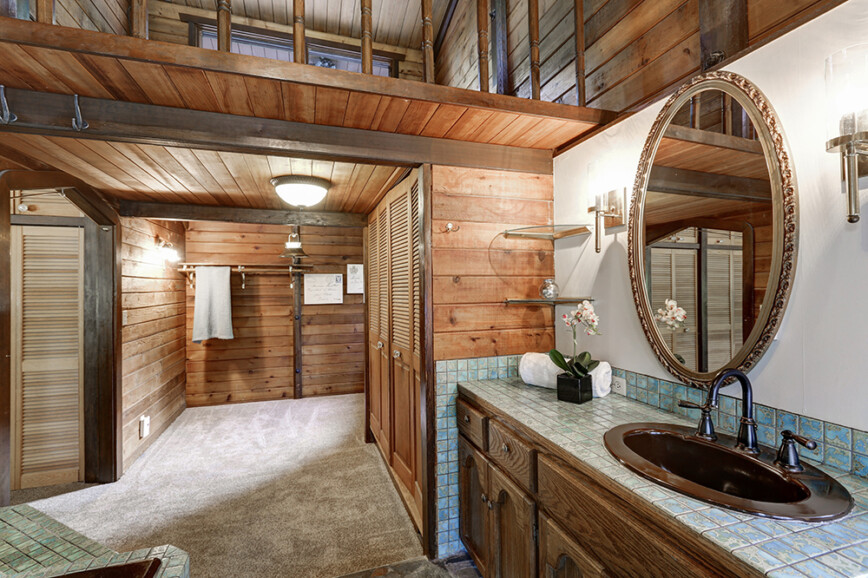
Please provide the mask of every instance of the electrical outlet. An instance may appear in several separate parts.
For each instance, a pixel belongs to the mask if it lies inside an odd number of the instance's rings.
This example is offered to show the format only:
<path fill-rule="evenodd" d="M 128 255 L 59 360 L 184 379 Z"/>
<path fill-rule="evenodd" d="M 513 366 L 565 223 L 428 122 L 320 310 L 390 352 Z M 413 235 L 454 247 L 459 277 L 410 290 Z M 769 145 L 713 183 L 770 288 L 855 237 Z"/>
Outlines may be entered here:
<path fill-rule="evenodd" d="M 626 382 L 625 378 L 614 376 L 612 378 L 612 391 L 621 395 L 626 395 Z"/>
<path fill-rule="evenodd" d="M 149 435 L 150 431 L 150 416 L 141 416 L 139 423 L 139 435 L 140 439 L 143 439 Z"/>

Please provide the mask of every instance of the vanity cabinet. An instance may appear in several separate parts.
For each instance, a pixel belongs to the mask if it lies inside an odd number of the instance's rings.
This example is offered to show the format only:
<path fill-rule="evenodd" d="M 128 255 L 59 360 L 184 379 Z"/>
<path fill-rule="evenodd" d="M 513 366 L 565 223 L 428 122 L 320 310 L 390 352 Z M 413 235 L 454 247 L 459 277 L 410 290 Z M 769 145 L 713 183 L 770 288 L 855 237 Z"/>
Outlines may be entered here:
<path fill-rule="evenodd" d="M 757 570 L 686 527 L 546 439 L 478 399 L 461 392 L 457 410 L 459 434 L 459 529 L 461 540 L 484 578 L 594 578 L 606 576 L 665 577 L 734 577 L 763 576 Z"/>
<path fill-rule="evenodd" d="M 459 530 L 461 538 L 482 575 L 500 578 L 524 578 L 535 574 L 537 557 L 536 534 L 536 504 L 532 497 L 523 490 L 487 459 L 461 434 L 459 442 Z"/>

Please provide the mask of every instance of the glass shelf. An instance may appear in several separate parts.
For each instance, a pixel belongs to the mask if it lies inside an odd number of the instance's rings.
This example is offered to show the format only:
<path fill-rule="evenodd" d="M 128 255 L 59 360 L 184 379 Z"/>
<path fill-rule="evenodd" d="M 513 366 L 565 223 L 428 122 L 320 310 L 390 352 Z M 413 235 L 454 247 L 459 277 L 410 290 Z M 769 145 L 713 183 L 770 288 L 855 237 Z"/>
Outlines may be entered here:
<path fill-rule="evenodd" d="M 538 298 L 540 299 L 507 299 L 504 301 L 508 304 L 547 304 L 551 305 L 568 304 L 579 304 L 583 301 L 593 301 L 593 299 L 589 297 L 581 297 L 577 298 L 568 298 L 546 299 Z"/>
<path fill-rule="evenodd" d="M 569 237 L 590 234 L 592 229 L 593 225 L 589 224 L 561 224 L 559 225 L 548 225 L 525 227 L 506 230 L 503 233 L 505 237 L 515 237 L 554 240 Z"/>

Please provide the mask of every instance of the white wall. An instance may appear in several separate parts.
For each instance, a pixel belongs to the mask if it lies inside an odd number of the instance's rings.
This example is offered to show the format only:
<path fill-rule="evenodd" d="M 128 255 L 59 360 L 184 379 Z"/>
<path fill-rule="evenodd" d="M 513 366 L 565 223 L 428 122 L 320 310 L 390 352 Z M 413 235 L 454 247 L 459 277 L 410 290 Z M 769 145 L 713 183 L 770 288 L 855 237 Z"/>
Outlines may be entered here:
<path fill-rule="evenodd" d="M 852 0 L 731 64 L 726 69 L 743 75 L 762 89 L 781 119 L 794 161 L 800 206 L 800 233 L 797 271 L 791 299 L 778 338 L 750 374 L 757 402 L 864 430 L 868 429 L 868 191 L 862 186 L 863 222 L 854 225 L 846 222 L 846 200 L 840 181 L 839 156 L 826 152 L 824 60 L 830 54 L 848 46 L 865 42 L 868 37 L 868 0 Z M 616 366 L 662 378 L 673 379 L 657 360 L 642 332 L 632 299 L 627 266 L 627 232 L 607 231 L 601 255 L 595 253 L 593 237 L 558 240 L 555 249 L 556 278 L 563 296 L 592 295 L 601 318 L 601 336 L 583 337 L 579 345 Z M 557 223 L 589 222 L 586 197 L 589 162 L 608 187 L 627 186 L 630 197 L 643 142 L 665 100 L 657 103 L 555 159 L 555 219 Z M 557 342 L 561 351 L 571 351 L 569 331 L 558 325 Z"/>

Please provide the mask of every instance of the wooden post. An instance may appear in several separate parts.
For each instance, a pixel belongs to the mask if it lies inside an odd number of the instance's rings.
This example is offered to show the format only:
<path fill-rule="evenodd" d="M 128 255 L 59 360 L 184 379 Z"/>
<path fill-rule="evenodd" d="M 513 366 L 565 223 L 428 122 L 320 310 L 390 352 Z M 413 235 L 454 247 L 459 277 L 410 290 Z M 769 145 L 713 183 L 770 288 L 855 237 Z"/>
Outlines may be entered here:
<path fill-rule="evenodd" d="M 294 0 L 293 5 L 293 47 L 294 55 L 293 60 L 297 63 L 307 63 L 305 35 L 305 4 L 304 0 Z"/>
<path fill-rule="evenodd" d="M 148 39 L 148 7 L 147 0 L 131 0 L 130 17 L 130 35 L 137 38 Z"/>
<path fill-rule="evenodd" d="M 294 389 L 294 399 L 301 399 L 303 396 L 303 378 L 302 374 L 303 362 L 302 335 L 302 307 L 303 295 L 302 291 L 303 275 L 296 273 L 292 273 L 293 287 L 293 337 Z M 298 261 L 294 257 L 293 262 Z"/>
<path fill-rule="evenodd" d="M 217 5 L 217 24 L 218 50 L 227 52 L 231 51 L 231 0 L 218 0 Z"/>
<path fill-rule="evenodd" d="M 699 5 L 701 69 L 704 71 L 731 57 L 748 46 L 747 0 L 700 0 Z"/>
<path fill-rule="evenodd" d="M 477 23 L 478 45 L 478 60 L 480 91 L 485 92 L 489 92 L 489 17 L 488 0 L 477 0 Z"/>
<path fill-rule="evenodd" d="M 36 18 L 37 22 L 48 24 L 54 24 L 55 0 L 36 0 Z"/>
<path fill-rule="evenodd" d="M 506 0 L 489 0 L 492 4 L 493 33 L 492 43 L 494 47 L 494 60 L 496 92 L 499 94 L 507 94 L 509 90 L 508 43 L 507 17 L 508 9 Z"/>
<path fill-rule="evenodd" d="M 369 74 L 373 74 L 372 51 L 372 0 L 361 0 L 361 43 L 362 73 Z"/>
<path fill-rule="evenodd" d="M 539 4 L 538 0 L 528 0 L 528 17 L 530 52 L 529 51 L 530 62 L 531 98 L 536 100 L 540 100 L 540 60 L 539 37 Z"/>
<path fill-rule="evenodd" d="M 434 36 L 433 27 L 432 0 L 422 0 L 422 8 L 421 6 L 423 40 L 422 44 L 423 60 L 423 78 L 426 83 L 435 83 L 434 52 Z"/>
<path fill-rule="evenodd" d="M 575 6 L 574 10 L 575 16 L 576 61 L 577 102 L 579 106 L 586 106 L 587 102 L 585 81 L 584 30 L 584 0 L 575 0 Z"/>

